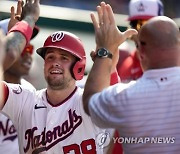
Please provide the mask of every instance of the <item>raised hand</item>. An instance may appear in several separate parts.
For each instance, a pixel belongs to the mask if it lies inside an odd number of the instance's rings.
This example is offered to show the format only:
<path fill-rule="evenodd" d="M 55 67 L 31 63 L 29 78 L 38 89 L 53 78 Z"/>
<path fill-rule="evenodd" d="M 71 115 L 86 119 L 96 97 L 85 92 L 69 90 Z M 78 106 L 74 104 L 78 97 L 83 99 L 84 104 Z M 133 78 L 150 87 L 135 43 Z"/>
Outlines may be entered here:
<path fill-rule="evenodd" d="M 11 8 L 11 15 L 10 20 L 8 26 L 8 31 L 19 21 L 21 20 L 21 16 L 22 12 L 23 1 L 19 0 L 17 4 L 17 9 L 15 14 L 15 9 L 13 5 Z"/>
<path fill-rule="evenodd" d="M 20 20 L 23 19 L 12 27 L 6 37 L 5 49 L 6 53 L 5 59 L 3 65 L 4 70 L 8 69 L 12 64 L 18 57 L 20 55 L 24 48 L 27 43 L 29 42 L 32 35 L 32 31 L 35 25 L 35 23 L 38 19 L 40 14 L 40 0 L 26 0 L 26 3 L 23 5 L 22 10 L 22 14 L 21 11 L 22 0 L 19 0 L 17 10 L 17 14 L 13 13 L 15 12 L 13 6 L 11 9 L 11 18 L 14 19 L 19 15 Z M 21 13 L 21 17 L 20 15 Z"/>
<path fill-rule="evenodd" d="M 40 0 L 33 0 L 35 1 L 31 0 L 26 0 L 26 2 L 23 7 L 22 14 L 21 18 L 24 19 L 27 17 L 32 17 L 35 23 L 38 19 L 40 14 Z"/>
<path fill-rule="evenodd" d="M 114 54 L 117 50 L 118 46 L 122 43 L 129 37 L 134 34 L 137 34 L 137 31 L 133 29 L 128 29 L 127 31 L 123 32 L 119 31 L 118 27 L 116 25 L 113 12 L 111 7 L 110 5 L 105 3 L 106 2 L 101 2 L 99 6 L 97 6 L 98 19 L 96 20 L 95 16 L 92 12 L 91 17 L 94 27 L 95 31 L 97 48 L 103 47 L 107 49 Z"/>

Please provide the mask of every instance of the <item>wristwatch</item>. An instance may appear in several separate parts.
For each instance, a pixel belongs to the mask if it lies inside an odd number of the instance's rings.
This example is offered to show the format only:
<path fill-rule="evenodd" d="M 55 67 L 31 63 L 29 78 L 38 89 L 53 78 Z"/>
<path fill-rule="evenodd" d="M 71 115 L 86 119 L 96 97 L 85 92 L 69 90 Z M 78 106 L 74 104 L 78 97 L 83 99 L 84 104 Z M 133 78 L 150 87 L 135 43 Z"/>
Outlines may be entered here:
<path fill-rule="evenodd" d="M 110 53 L 107 49 L 103 48 L 101 48 L 97 50 L 97 52 L 96 57 L 103 58 L 108 58 L 112 59 L 113 56 L 112 53 Z"/>

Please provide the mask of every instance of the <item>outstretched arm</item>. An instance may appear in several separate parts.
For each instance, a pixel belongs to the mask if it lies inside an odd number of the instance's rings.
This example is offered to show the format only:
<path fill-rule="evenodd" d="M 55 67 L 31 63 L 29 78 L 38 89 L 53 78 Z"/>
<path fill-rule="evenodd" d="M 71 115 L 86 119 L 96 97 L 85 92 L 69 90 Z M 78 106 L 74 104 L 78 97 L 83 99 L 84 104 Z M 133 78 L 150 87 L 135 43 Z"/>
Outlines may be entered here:
<path fill-rule="evenodd" d="M 26 4 L 22 5 L 22 0 L 19 0 L 17 6 L 17 11 L 15 15 L 13 6 L 11 9 L 11 28 L 7 36 L 3 36 L 0 32 L 0 81 L 2 81 L 3 80 L 2 75 L 3 71 L 9 68 L 22 52 L 26 44 L 27 44 L 31 37 L 34 26 L 39 17 L 40 11 L 40 3 L 39 5 L 40 0 L 33 0 L 35 1 L 30 0 L 26 0 Z M 7 89 L 3 81 L 0 85 L 0 89 L 2 93 L 0 95 L 0 110 L 4 105 L 5 101 L 8 97 L 8 93 L 3 91 L 6 91 Z M 23 16 L 18 17 L 22 19 L 19 23 L 16 19 L 16 15 L 20 15 L 24 14 L 23 15 Z M 20 7 L 22 7 L 22 11 L 21 9 Z"/>
<path fill-rule="evenodd" d="M 101 2 L 100 6 L 97 6 L 98 20 L 98 22 L 96 19 L 94 14 L 91 14 L 91 18 L 94 26 L 95 32 L 97 49 L 101 48 L 101 47 L 105 48 L 110 52 L 112 53 L 113 57 L 112 59 L 108 58 L 95 58 L 94 63 L 87 80 L 84 91 L 83 98 L 84 108 L 87 114 L 89 114 L 88 106 L 91 96 L 96 93 L 102 91 L 102 90 L 110 85 L 110 78 L 111 72 L 114 66 L 116 66 L 118 59 L 118 54 L 119 56 L 118 50 L 118 46 L 122 43 L 129 37 L 132 35 L 137 33 L 137 31 L 130 29 L 124 32 L 119 31 L 119 30 L 115 23 L 114 15 L 112 9 L 110 5 L 103 2 Z"/>
<path fill-rule="evenodd" d="M 38 20 L 40 12 L 40 6 L 39 1 L 41 0 L 34 0 L 34 2 L 31 0 L 27 0 L 23 7 L 23 3 L 21 0 L 19 0 L 17 5 L 17 9 L 16 16 L 14 12 L 14 7 L 11 7 L 11 18 L 10 23 L 12 24 L 8 27 L 11 28 L 9 33 L 7 34 L 5 42 L 5 51 L 6 53 L 3 65 L 3 69 L 5 70 L 11 66 L 15 60 L 16 60 L 23 50 L 25 46 L 28 42 L 30 40 L 27 40 L 31 37 L 33 28 L 34 28 L 35 22 Z M 17 22 L 17 17 L 21 18 L 22 20 L 21 22 Z M 23 16 L 21 16 L 21 12 L 22 12 Z M 15 24 L 15 26 L 12 25 Z M 20 27 L 19 29 L 17 28 Z M 22 28 L 23 30 L 20 29 Z"/>

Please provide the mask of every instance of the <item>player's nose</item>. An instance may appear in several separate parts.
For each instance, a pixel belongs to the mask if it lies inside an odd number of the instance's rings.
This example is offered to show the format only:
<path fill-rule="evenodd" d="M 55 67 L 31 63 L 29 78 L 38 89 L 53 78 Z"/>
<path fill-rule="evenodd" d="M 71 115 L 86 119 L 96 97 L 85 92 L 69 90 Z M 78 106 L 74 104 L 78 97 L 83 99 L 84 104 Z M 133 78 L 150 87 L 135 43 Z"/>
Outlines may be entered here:
<path fill-rule="evenodd" d="M 53 67 L 60 67 L 60 64 L 56 62 L 54 62 L 53 65 Z"/>

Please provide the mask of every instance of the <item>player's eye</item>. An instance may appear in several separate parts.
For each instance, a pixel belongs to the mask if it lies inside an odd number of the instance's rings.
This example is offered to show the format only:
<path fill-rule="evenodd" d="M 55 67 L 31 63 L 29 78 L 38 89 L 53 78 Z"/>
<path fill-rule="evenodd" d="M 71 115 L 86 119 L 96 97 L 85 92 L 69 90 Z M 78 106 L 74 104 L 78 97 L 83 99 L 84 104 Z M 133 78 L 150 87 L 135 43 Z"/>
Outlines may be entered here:
<path fill-rule="evenodd" d="M 45 58 L 45 60 L 53 60 L 54 58 L 55 57 L 51 54 L 48 54 Z"/>
<path fill-rule="evenodd" d="M 66 61 L 70 59 L 66 56 L 62 56 L 61 59 Z"/>

